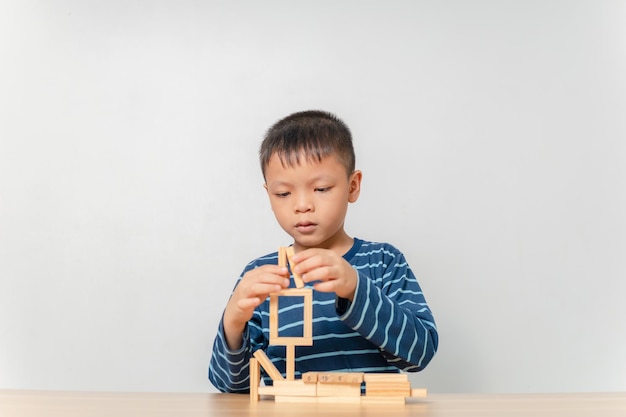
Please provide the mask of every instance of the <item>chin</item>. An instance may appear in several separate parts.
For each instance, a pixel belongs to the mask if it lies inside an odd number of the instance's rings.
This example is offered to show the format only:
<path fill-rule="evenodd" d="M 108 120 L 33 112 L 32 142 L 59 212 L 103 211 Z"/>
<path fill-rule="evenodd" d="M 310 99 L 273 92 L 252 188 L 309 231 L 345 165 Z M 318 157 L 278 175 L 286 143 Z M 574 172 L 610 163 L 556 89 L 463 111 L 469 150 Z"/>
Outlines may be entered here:
<path fill-rule="evenodd" d="M 317 239 L 313 238 L 299 238 L 301 237 L 295 238 L 294 236 L 294 242 L 296 243 L 300 246 L 307 248 L 312 248 L 321 247 L 323 244 L 324 240 Z"/>

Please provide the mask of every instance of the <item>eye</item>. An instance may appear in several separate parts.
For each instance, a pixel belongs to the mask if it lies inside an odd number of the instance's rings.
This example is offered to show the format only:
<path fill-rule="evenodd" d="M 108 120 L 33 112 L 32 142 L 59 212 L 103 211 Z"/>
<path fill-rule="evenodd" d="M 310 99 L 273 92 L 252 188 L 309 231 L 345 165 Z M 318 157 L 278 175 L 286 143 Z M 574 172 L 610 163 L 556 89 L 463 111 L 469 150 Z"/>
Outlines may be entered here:
<path fill-rule="evenodd" d="M 278 192 L 280 193 L 275 193 L 275 196 L 280 198 L 284 198 L 289 196 L 290 194 L 290 192 Z"/>
<path fill-rule="evenodd" d="M 320 192 L 322 193 L 330 191 L 331 187 L 316 187 L 315 190 L 316 192 Z"/>

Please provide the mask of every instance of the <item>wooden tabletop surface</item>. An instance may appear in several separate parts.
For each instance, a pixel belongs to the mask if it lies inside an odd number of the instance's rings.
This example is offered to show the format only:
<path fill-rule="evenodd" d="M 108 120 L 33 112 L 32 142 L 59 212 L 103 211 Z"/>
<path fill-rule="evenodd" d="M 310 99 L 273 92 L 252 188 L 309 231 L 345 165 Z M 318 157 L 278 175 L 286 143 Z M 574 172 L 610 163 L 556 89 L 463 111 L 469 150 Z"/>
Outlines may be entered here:
<path fill-rule="evenodd" d="M 52 391 L 0 390 L 0 417 L 53 417 L 57 416 L 72 417 L 127 416 L 186 417 L 227 416 L 231 417 L 250 416 L 296 416 L 300 417 L 317 416 L 364 416 L 487 417 L 493 416 L 558 417 L 626 417 L 626 393 L 519 394 L 430 394 L 425 398 L 408 398 L 405 405 L 345 404 L 299 404 L 277 403 L 267 398 L 252 404 L 247 395 L 207 393 L 121 393 Z"/>

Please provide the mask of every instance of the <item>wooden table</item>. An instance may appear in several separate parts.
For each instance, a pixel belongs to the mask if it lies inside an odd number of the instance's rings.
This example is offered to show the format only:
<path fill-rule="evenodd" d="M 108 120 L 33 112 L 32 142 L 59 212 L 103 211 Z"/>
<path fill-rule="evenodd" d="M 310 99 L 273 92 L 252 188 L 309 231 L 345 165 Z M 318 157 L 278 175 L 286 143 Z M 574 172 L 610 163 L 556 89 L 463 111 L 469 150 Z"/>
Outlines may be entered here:
<path fill-rule="evenodd" d="M 0 390 L 0 417 L 97 417 L 101 416 L 114 417 L 139 416 L 169 417 L 246 416 L 295 416 L 299 417 L 318 416 L 375 416 L 394 417 L 398 416 L 489 417 L 493 416 L 546 417 L 626 417 L 626 393 L 542 394 L 494 395 L 476 394 L 431 394 L 424 399 L 411 398 L 403 405 L 317 404 L 298 404 L 276 403 L 270 400 L 263 400 L 257 403 L 251 403 L 248 396 L 232 394 L 136 393 L 109 393 L 50 391 Z"/>

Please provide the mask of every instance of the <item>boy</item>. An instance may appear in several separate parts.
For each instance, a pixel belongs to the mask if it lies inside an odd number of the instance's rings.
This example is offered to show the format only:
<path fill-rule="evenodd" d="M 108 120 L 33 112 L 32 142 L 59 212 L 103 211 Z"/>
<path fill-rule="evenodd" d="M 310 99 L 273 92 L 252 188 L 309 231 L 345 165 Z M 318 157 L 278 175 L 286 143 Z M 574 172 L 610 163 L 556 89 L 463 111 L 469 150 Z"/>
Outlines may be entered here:
<path fill-rule="evenodd" d="M 355 169 L 355 158 L 350 131 L 344 123 L 332 114 L 319 111 L 307 111 L 293 114 L 279 121 L 268 130 L 260 148 L 260 162 L 271 207 L 279 224 L 293 239 L 295 272 L 301 275 L 307 287 L 313 287 L 313 345 L 296 347 L 295 376 L 310 371 L 377 372 L 419 371 L 429 363 L 437 350 L 438 336 L 433 317 L 416 280 L 402 253 L 389 244 L 369 242 L 350 237 L 344 230 L 344 221 L 349 203 L 355 203 L 359 197 L 362 173 Z M 249 360 L 254 351 L 262 348 L 278 369 L 285 375 L 285 346 L 269 346 L 269 294 L 294 285 L 289 278 L 289 269 L 277 265 L 277 251 L 253 261 L 246 266 L 225 308 L 214 343 L 208 378 L 222 392 L 249 392 Z M 279 317 L 282 337 L 302 327 L 302 317 L 296 316 L 298 309 L 289 305 L 279 304 Z M 271 381 L 264 375 L 266 385 Z"/>

